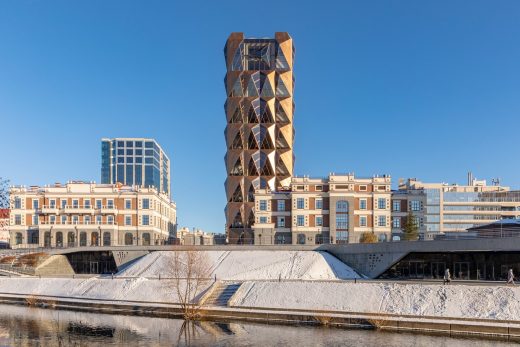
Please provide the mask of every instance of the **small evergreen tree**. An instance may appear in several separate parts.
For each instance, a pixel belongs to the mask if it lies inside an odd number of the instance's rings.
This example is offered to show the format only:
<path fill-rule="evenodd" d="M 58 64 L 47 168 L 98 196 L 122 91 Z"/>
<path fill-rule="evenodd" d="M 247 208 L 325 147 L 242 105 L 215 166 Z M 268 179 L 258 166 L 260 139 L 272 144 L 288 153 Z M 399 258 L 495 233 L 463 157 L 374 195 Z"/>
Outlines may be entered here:
<path fill-rule="evenodd" d="M 374 243 L 378 242 L 378 240 L 377 235 L 373 232 L 363 232 L 360 237 L 360 243 Z"/>
<path fill-rule="evenodd" d="M 419 233 L 419 227 L 415 217 L 411 211 L 410 211 L 407 216 L 406 221 L 403 225 L 402 230 L 404 234 L 403 235 L 403 239 L 407 241 L 414 241 L 418 239 Z"/>

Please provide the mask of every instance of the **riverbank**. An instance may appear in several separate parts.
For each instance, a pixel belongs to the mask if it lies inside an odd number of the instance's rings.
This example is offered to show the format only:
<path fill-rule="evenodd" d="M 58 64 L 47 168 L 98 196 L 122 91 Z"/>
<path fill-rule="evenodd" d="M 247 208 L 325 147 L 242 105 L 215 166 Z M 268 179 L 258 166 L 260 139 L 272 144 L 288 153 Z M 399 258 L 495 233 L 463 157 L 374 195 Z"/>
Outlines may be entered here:
<path fill-rule="evenodd" d="M 422 316 L 345 312 L 325 310 L 310 310 L 227 307 L 202 307 L 200 311 L 201 320 L 221 322 L 250 322 L 281 325 L 318 325 L 354 329 L 374 329 L 386 331 L 423 333 L 465 337 L 480 337 L 510 341 L 520 342 L 520 322 L 515 322 L 500 320 L 446 318 Z M 79 312 L 92 312 L 110 314 L 154 317 L 163 318 L 182 318 L 182 311 L 180 305 L 163 303 L 159 304 L 151 304 L 146 302 L 126 301 L 113 301 L 90 299 L 75 299 L 52 296 L 42 296 L 12 295 L 0 293 L 0 304 L 29 305 L 48 309 L 69 310 Z"/>
<path fill-rule="evenodd" d="M 400 331 L 409 331 L 455 335 L 474 335 L 520 341 L 520 288 L 501 286 L 434 285 L 381 283 L 358 283 L 343 281 L 315 281 L 291 280 L 285 281 L 259 280 L 255 281 L 228 281 L 208 282 L 199 294 L 201 298 L 211 292 L 212 288 L 228 283 L 240 283 L 239 288 L 230 298 L 225 306 L 203 305 L 200 312 L 203 319 L 212 320 L 252 321 L 273 324 L 313 324 L 365 329 L 370 328 Z M 86 279 L 28 278 L 0 278 L 0 302 L 12 304 L 27 304 L 50 308 L 145 316 L 179 318 L 182 314 L 179 306 L 175 301 L 175 296 L 170 280 L 155 280 L 143 278 L 92 278 Z"/>

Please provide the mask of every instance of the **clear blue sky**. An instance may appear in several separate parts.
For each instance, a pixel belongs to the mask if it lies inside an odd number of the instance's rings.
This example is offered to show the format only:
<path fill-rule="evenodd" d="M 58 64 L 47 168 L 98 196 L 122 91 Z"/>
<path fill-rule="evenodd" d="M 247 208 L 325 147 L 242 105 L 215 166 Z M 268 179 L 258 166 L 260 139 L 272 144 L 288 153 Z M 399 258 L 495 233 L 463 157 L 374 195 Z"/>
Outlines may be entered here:
<path fill-rule="evenodd" d="M 295 173 L 321 177 L 331 172 L 354 172 L 360 176 L 388 173 L 394 178 L 416 177 L 426 181 L 464 182 L 469 169 L 479 178 L 501 177 L 503 183 L 520 189 L 519 135 L 520 123 L 520 1 L 297 1 L 261 1 L 255 6 L 243 1 L 44 1 L 0 0 L 0 146 L 2 150 L 0 173 L 16 184 L 45 184 L 76 179 L 100 181 L 100 138 L 105 137 L 155 137 L 172 159 L 172 190 L 178 206 L 179 225 L 195 226 L 218 232 L 223 231 L 225 198 L 223 184 L 226 176 L 223 158 L 226 150 L 223 132 L 226 124 L 223 106 L 225 101 L 223 48 L 230 31 L 243 31 L 249 37 L 272 36 L 275 31 L 288 31 L 294 39 L 296 50 Z"/>

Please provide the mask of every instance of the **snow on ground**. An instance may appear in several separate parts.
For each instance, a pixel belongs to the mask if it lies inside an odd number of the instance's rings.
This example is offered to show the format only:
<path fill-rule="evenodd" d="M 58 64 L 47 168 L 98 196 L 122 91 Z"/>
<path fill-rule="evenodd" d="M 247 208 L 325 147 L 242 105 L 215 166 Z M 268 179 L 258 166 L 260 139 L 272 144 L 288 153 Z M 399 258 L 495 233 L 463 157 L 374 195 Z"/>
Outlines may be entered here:
<path fill-rule="evenodd" d="M 14 294 L 33 295 L 56 296 L 83 299 L 118 300 L 156 302 L 163 302 L 170 303 L 176 301 L 176 293 L 172 281 L 166 280 L 151 280 L 143 278 L 123 279 L 98 278 L 94 277 L 86 279 L 58 278 L 44 278 L 40 279 L 31 277 L 3 278 L 0 277 L 0 294 Z M 208 283 L 202 290 L 206 289 L 212 283 Z"/>
<path fill-rule="evenodd" d="M 253 281 L 244 283 L 233 299 L 233 305 L 240 307 L 259 307 L 293 309 L 336 310 L 340 311 L 370 313 L 389 313 L 393 314 L 469 318 L 476 318 L 520 321 L 520 287 L 494 286 L 442 285 L 379 283 L 325 282 L 264 282 Z"/>
<path fill-rule="evenodd" d="M 495 286 L 449 285 L 377 283 L 357 283 L 341 281 L 298 281 L 292 280 L 287 282 L 267 281 L 245 281 L 232 299 L 232 306 L 245 308 L 256 307 L 278 309 L 299 309 L 340 311 L 354 313 L 389 313 L 394 314 L 462 318 L 475 318 L 520 321 L 520 287 Z M 141 301 L 145 303 L 176 303 L 176 295 L 170 280 L 138 278 L 129 279 L 113 278 L 66 279 L 62 278 L 22 278 L 0 278 L 0 295 L 6 294 L 34 295 L 67 297 L 74 299 L 100 299 L 108 302 L 119 301 Z"/>
<path fill-rule="evenodd" d="M 217 279 L 228 280 L 255 280 L 286 279 L 326 280 L 361 278 L 354 270 L 327 252 L 305 251 L 264 251 L 260 250 L 244 251 L 206 251 L 211 267 L 211 273 L 208 277 L 216 275 Z M 174 252 L 168 251 L 157 251 L 149 254 L 138 260 L 130 266 L 118 273 L 118 276 L 130 276 L 156 277 L 160 275 L 164 277 L 168 275 L 167 269 L 172 267 Z"/>
<path fill-rule="evenodd" d="M 359 277 L 353 270 L 328 253 L 305 251 L 207 251 L 212 268 L 210 277 L 216 274 L 218 280 L 245 280 L 232 299 L 232 305 L 245 308 L 250 307 L 285 309 L 329 310 L 356 313 L 380 313 L 461 318 L 478 318 L 520 321 L 520 287 L 463 285 L 401 284 L 386 282 L 356 283 L 338 280 Z M 177 301 L 173 281 L 164 279 L 172 262 L 173 252 L 154 252 L 141 258 L 114 277 L 94 277 L 86 279 L 58 278 L 0 278 L 0 294 L 10 294 L 56 296 L 78 299 L 96 299 L 110 301 L 140 301 L 150 303 L 173 303 Z M 201 291 L 212 285 L 210 280 Z M 279 275 L 283 281 L 278 282 Z"/>

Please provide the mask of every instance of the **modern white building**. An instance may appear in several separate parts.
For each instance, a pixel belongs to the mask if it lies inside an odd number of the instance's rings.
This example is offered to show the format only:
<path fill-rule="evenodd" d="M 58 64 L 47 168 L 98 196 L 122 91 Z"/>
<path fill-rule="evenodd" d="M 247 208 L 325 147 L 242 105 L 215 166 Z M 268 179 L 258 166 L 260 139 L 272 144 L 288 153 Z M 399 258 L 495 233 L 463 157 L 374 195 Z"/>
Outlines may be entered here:
<path fill-rule="evenodd" d="M 466 185 L 439 183 L 424 183 L 416 179 L 409 179 L 405 182 L 401 182 L 397 191 L 392 192 L 392 233 L 394 238 L 399 239 L 405 221 L 410 212 L 419 227 L 420 237 L 424 239 L 432 239 L 437 235 L 444 233 L 463 232 L 470 228 L 491 223 L 503 219 L 511 219 L 520 217 L 520 191 L 511 191 L 509 187 L 494 185 L 489 186 L 485 180 L 476 180 L 471 177 Z"/>

